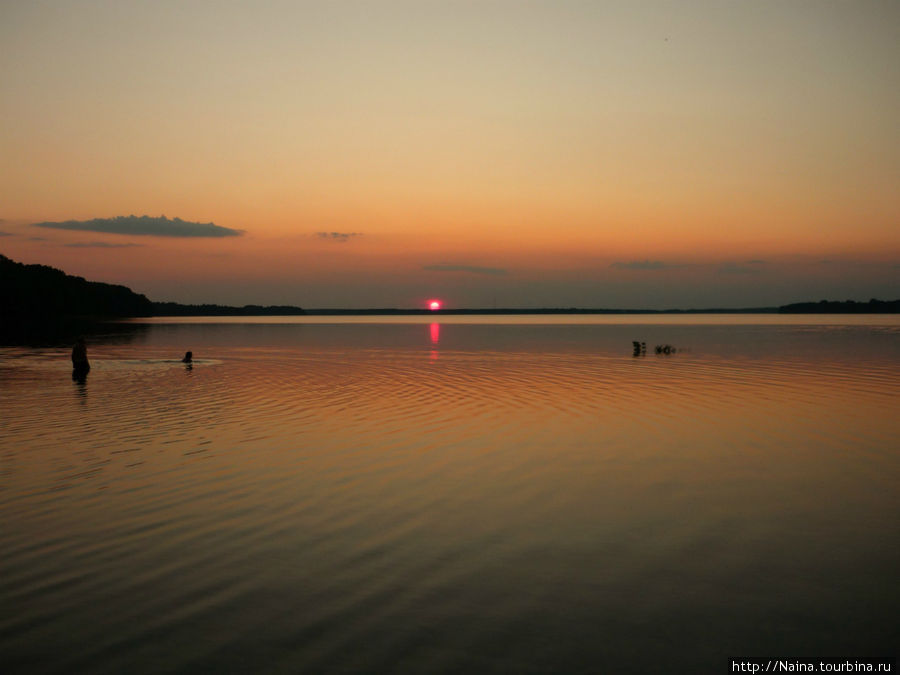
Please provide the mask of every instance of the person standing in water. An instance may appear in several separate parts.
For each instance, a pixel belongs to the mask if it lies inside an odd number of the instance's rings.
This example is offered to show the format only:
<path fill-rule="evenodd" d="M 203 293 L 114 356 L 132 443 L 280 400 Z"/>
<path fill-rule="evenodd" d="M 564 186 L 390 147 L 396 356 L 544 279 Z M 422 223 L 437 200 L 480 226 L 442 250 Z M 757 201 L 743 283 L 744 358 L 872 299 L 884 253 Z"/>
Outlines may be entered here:
<path fill-rule="evenodd" d="M 90 365 L 87 356 L 85 341 L 83 337 L 79 337 L 72 350 L 71 356 L 74 376 L 83 376 L 87 374 L 90 369 Z"/>
<path fill-rule="evenodd" d="M 191 364 L 192 362 L 192 351 L 187 351 L 183 359 L 182 360 L 183 363 L 187 364 Z"/>

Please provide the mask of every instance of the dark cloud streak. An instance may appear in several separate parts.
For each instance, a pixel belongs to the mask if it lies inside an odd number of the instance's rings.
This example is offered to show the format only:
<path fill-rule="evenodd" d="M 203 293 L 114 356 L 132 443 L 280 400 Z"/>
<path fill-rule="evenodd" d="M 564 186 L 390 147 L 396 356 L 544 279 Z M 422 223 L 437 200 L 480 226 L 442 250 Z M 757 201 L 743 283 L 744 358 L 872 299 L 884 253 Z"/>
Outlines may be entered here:
<path fill-rule="evenodd" d="M 352 232 L 347 233 L 339 232 L 327 232 L 321 231 L 315 233 L 319 238 L 338 243 L 345 243 L 352 238 L 363 236 L 362 233 Z"/>
<path fill-rule="evenodd" d="M 121 248 L 142 247 L 142 244 L 128 243 L 89 242 L 76 242 L 74 243 L 64 244 L 63 246 L 71 248 Z"/>
<path fill-rule="evenodd" d="M 443 263 L 423 266 L 422 270 L 441 272 L 460 272 L 483 275 L 501 276 L 508 274 L 506 269 L 466 265 Z"/>
<path fill-rule="evenodd" d="M 68 230 L 101 232 L 110 234 L 185 238 L 192 237 L 202 237 L 217 238 L 243 235 L 243 231 L 220 226 L 214 224 L 185 221 L 179 218 L 169 219 L 164 216 L 157 217 L 143 216 L 139 217 L 132 215 L 105 219 L 101 218 L 85 221 L 46 222 L 34 223 L 34 227 Z"/>
<path fill-rule="evenodd" d="M 717 268 L 716 272 L 723 274 L 759 274 L 761 271 L 758 265 L 754 265 L 748 266 L 748 264 L 730 263 L 723 263 Z"/>
<path fill-rule="evenodd" d="M 756 259 L 742 262 L 702 263 L 690 263 L 678 264 L 649 260 L 611 263 L 610 267 L 614 269 L 634 271 L 658 271 L 690 268 L 699 270 L 706 269 L 714 269 L 717 273 L 726 274 L 758 274 L 768 265 L 767 261 Z"/>
<path fill-rule="evenodd" d="M 679 265 L 674 265 L 658 261 L 644 260 L 646 261 L 615 262 L 610 265 L 611 268 L 627 270 L 652 271 L 676 268 Z"/>

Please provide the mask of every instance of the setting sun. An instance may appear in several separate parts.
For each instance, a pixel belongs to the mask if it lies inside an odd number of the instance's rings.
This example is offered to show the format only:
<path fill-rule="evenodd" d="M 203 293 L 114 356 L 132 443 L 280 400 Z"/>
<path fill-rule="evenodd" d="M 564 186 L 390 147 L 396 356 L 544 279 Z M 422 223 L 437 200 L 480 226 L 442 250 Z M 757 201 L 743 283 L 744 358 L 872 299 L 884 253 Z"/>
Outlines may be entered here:
<path fill-rule="evenodd" d="M 441 301 L 437 299 L 428 301 L 428 306 L 430 310 L 435 311 L 440 310 L 442 305 Z"/>

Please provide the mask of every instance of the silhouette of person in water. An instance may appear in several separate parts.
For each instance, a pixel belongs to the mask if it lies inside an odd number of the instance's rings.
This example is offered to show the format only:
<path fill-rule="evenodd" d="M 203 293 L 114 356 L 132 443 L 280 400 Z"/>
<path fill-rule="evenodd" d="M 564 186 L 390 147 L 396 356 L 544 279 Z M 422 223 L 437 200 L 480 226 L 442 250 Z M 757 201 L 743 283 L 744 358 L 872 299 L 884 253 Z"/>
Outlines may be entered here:
<path fill-rule="evenodd" d="M 187 364 L 191 364 L 192 362 L 192 351 L 187 351 L 183 359 L 182 360 L 183 363 Z"/>
<path fill-rule="evenodd" d="M 87 356 L 85 341 L 83 337 L 79 337 L 72 350 L 71 356 L 73 368 L 73 379 L 79 380 L 83 381 L 90 369 L 90 365 Z"/>

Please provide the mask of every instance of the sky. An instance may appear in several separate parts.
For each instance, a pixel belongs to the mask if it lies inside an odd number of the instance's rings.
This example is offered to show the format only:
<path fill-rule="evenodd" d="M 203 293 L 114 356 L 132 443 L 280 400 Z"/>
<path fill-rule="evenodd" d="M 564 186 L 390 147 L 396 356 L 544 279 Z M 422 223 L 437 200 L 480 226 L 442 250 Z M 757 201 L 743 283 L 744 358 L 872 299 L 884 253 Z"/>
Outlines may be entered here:
<path fill-rule="evenodd" d="M 300 305 L 305 308 L 420 307 L 434 296 L 450 307 L 575 307 L 628 308 L 753 307 L 823 299 L 894 299 L 900 296 L 900 7 L 896 0 L 650 1 L 354 0 L 273 2 L 0 0 L 0 253 L 20 262 L 48 264 L 93 280 L 120 283 L 159 301 Z"/>

